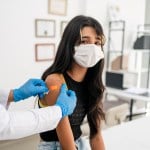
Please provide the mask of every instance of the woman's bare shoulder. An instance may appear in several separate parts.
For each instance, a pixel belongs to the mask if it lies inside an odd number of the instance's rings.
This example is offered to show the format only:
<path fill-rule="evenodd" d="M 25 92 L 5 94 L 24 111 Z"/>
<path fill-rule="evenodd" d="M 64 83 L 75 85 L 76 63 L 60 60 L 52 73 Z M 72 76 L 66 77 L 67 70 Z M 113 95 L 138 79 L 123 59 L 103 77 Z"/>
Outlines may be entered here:
<path fill-rule="evenodd" d="M 61 74 L 55 73 L 53 74 L 48 75 L 45 81 L 48 85 L 58 84 L 62 84 Z"/>

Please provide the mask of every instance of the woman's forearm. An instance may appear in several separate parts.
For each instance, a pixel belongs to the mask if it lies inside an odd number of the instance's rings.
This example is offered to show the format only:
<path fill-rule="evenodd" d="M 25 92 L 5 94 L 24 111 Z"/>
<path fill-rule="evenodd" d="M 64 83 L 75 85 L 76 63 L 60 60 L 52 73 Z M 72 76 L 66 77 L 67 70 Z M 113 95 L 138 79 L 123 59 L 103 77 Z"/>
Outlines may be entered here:
<path fill-rule="evenodd" d="M 91 149 L 94 150 L 105 150 L 105 147 L 103 139 L 101 134 L 98 134 L 91 139 L 90 140 Z"/>
<path fill-rule="evenodd" d="M 59 140 L 60 143 L 63 150 L 76 150 L 76 148 L 73 135 L 70 125 L 68 118 L 69 117 L 66 117 L 62 119 L 59 123 L 56 129 Z"/>

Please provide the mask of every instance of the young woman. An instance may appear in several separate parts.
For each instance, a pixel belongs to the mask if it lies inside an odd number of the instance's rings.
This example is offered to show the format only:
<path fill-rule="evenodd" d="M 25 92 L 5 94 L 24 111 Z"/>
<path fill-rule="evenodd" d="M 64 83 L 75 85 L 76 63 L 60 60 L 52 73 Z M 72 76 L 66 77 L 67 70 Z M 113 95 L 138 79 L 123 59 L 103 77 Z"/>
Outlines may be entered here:
<path fill-rule="evenodd" d="M 57 150 L 61 149 L 66 150 L 74 150 L 78 147 L 79 150 L 87 150 L 81 137 L 82 132 L 80 127 L 86 115 L 87 115 L 88 122 L 90 129 L 89 142 L 90 140 L 90 146 L 92 150 L 104 150 L 104 144 L 100 129 L 101 124 L 101 120 L 104 119 L 104 114 L 102 108 L 102 100 L 104 89 L 102 81 L 102 75 L 104 63 L 103 44 L 104 46 L 104 35 L 102 27 L 98 21 L 91 17 L 84 16 L 80 15 L 75 17 L 70 21 L 65 29 L 60 42 L 54 62 L 42 75 L 42 79 L 45 80 L 50 91 L 40 102 L 39 100 L 39 106 L 42 107 L 54 104 L 59 93 L 61 84 L 66 82 L 68 90 L 69 89 L 76 91 L 77 100 L 77 104 L 75 109 L 72 115 L 63 118 L 60 122 L 56 129 L 52 131 L 41 133 L 40 136 L 42 141 L 39 146 L 39 150 Z"/>

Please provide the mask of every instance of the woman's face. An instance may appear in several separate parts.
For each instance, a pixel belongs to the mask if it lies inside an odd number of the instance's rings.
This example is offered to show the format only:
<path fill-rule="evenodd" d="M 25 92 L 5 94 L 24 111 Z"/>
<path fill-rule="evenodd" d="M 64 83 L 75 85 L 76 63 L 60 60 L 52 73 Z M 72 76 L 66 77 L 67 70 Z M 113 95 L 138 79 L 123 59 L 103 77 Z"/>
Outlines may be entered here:
<path fill-rule="evenodd" d="M 95 29 L 92 27 L 84 27 L 81 31 L 80 36 L 81 34 L 81 40 L 80 44 L 96 44 L 97 46 L 101 46 L 101 42 L 100 38 L 101 40 L 100 36 L 97 35 Z"/>
<path fill-rule="evenodd" d="M 91 27 L 84 27 L 80 32 L 81 39 L 79 43 L 74 47 L 75 52 L 73 57 L 76 63 L 82 67 L 85 68 L 87 68 L 94 67 L 103 57 L 104 59 L 104 55 L 102 51 L 101 44 L 100 36 L 97 35 L 95 29 Z"/>

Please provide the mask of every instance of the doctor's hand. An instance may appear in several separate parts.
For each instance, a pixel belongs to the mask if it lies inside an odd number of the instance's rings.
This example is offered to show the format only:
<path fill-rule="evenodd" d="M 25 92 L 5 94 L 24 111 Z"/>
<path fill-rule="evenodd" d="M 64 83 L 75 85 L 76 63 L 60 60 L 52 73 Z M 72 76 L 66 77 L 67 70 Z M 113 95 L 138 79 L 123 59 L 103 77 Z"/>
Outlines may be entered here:
<path fill-rule="evenodd" d="M 48 89 L 45 82 L 43 80 L 39 79 L 30 79 L 25 83 L 20 87 L 21 88 L 15 89 L 13 91 L 13 97 L 15 102 L 17 102 L 17 101 L 25 99 L 30 97 L 33 96 L 39 95 L 40 99 L 41 98 L 44 96 L 45 92 L 48 92 Z"/>
<path fill-rule="evenodd" d="M 62 111 L 62 117 L 68 116 L 68 115 L 72 114 L 76 105 L 77 98 L 76 97 L 75 92 L 71 90 L 67 90 L 66 84 L 63 84 L 61 88 L 61 90 L 56 102 L 56 105 L 60 106 Z"/>

